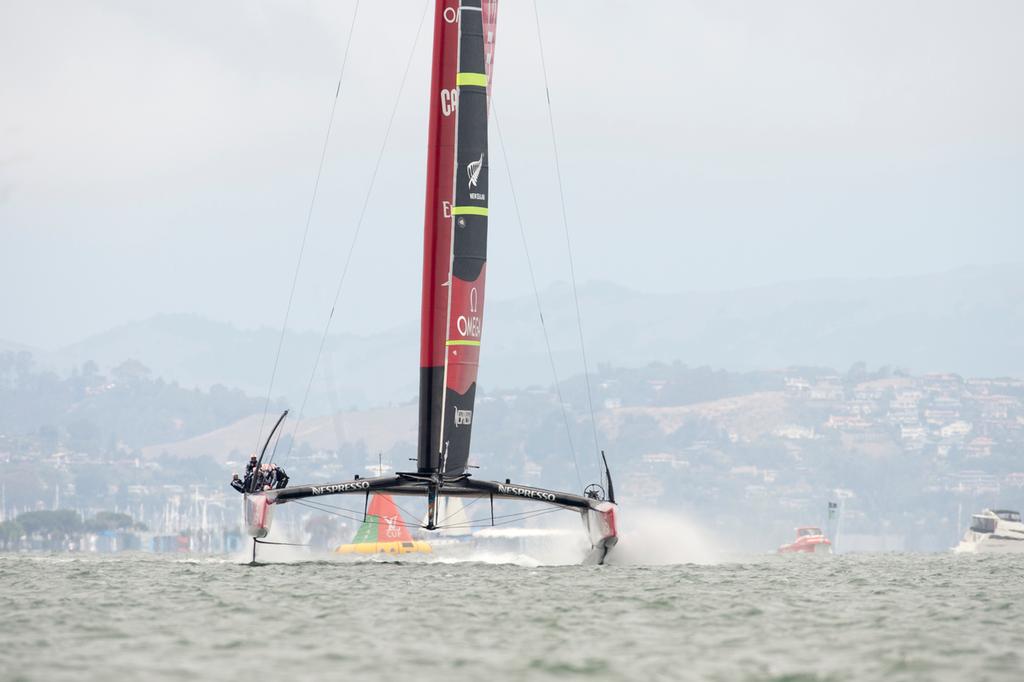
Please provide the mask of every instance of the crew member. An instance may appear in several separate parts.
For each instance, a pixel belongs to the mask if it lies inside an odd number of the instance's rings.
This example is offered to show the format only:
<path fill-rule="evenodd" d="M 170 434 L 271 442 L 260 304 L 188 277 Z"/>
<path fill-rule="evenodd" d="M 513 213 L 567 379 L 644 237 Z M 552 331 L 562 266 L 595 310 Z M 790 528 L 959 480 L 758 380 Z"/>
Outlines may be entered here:
<path fill-rule="evenodd" d="M 266 482 L 272 489 L 276 489 L 278 486 L 279 470 L 276 464 L 271 463 L 269 466 L 267 479 Z"/>
<path fill-rule="evenodd" d="M 269 466 L 269 473 L 266 482 L 273 489 L 279 489 L 285 487 L 289 478 L 282 467 L 272 463 Z"/>
<path fill-rule="evenodd" d="M 257 459 L 255 454 L 252 454 L 246 466 L 244 479 L 243 480 L 244 490 L 251 492 L 257 488 L 253 485 L 257 472 Z"/>
<path fill-rule="evenodd" d="M 276 470 L 275 483 L 276 483 L 275 487 L 278 489 L 284 488 L 288 485 L 289 477 L 283 468 L 275 466 Z"/>
<path fill-rule="evenodd" d="M 230 483 L 231 487 L 233 487 L 237 492 L 244 493 L 246 489 L 245 483 L 240 479 L 239 474 L 235 472 Z"/>

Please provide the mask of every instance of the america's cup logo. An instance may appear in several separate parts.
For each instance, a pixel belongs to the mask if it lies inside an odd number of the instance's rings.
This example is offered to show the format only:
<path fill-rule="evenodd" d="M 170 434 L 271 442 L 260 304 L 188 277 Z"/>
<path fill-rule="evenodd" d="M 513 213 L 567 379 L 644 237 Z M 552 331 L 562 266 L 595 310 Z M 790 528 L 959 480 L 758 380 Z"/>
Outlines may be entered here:
<path fill-rule="evenodd" d="M 481 153 L 480 158 L 477 160 L 467 164 L 467 171 L 469 187 L 473 188 L 477 186 L 485 154 Z"/>

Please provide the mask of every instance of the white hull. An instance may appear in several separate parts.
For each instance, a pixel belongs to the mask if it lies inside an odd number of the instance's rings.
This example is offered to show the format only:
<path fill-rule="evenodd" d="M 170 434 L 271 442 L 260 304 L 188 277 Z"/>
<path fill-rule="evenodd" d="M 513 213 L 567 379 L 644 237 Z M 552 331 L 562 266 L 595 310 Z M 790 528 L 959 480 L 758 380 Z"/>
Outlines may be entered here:
<path fill-rule="evenodd" d="M 967 530 L 963 538 L 954 551 L 960 553 L 1024 554 L 1024 523 L 1022 523 L 1018 512 L 1007 510 L 986 510 L 972 516 L 972 527 Z"/>
<path fill-rule="evenodd" d="M 963 553 L 1020 554 L 1024 554 L 1024 540 L 1010 539 L 995 537 L 991 534 L 976 533 L 968 530 L 963 540 L 954 548 L 954 552 Z"/>
<path fill-rule="evenodd" d="M 244 527 L 246 534 L 255 539 L 262 539 L 268 535 L 273 516 L 273 506 L 267 495 L 260 493 L 244 495 Z"/>

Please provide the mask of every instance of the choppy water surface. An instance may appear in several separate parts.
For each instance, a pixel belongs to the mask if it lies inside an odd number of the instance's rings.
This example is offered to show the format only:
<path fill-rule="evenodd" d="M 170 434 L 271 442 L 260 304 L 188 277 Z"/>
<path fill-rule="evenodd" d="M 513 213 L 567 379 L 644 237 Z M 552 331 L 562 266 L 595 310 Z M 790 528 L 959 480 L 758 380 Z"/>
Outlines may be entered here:
<path fill-rule="evenodd" d="M 430 564 L 307 562 L 251 567 L 220 559 L 179 560 L 151 556 L 88 557 L 0 555 L 0 678 L 13 680 L 188 679 L 380 679 L 519 679 L 902 680 L 1024 680 L 1024 636 L 1020 619 L 1024 594 L 1024 558 L 939 555 L 892 555 L 820 557 L 767 557 L 715 565 L 568 567 L 527 567 L 486 563 Z"/>

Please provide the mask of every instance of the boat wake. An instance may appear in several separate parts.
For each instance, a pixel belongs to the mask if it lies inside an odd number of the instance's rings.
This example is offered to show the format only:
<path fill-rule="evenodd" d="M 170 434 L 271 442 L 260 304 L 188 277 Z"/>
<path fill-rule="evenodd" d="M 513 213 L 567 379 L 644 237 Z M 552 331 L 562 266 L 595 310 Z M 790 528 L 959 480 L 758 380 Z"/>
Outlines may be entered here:
<path fill-rule="evenodd" d="M 396 555 L 382 554 L 360 555 L 342 555 L 325 549 L 313 550 L 297 547 L 259 547 L 256 565 L 283 564 L 327 563 L 346 565 L 365 565 L 384 564 L 407 565 L 419 564 L 440 565 L 473 564 L 504 565 L 532 568 L 544 566 L 571 565 L 579 564 L 579 558 L 559 560 L 558 556 L 546 556 L 542 553 L 529 554 L 509 552 L 497 552 L 473 549 L 455 554 L 438 553 L 430 554 L 408 554 Z M 231 562 L 244 565 L 250 564 L 251 553 L 239 553 L 231 558 Z"/>
<path fill-rule="evenodd" d="M 301 546 L 258 544 L 257 564 L 275 563 L 330 562 L 349 564 L 366 563 L 438 564 L 472 563 L 529 567 L 579 565 L 588 550 L 581 534 L 568 532 L 573 527 L 567 526 L 564 531 L 525 531 L 538 536 L 524 538 L 514 547 L 493 543 L 489 546 L 471 542 L 439 543 L 432 553 L 347 555 Z M 716 543 L 693 522 L 680 513 L 648 508 L 632 509 L 620 518 L 620 540 L 607 556 L 607 564 L 615 566 L 629 566 L 721 563 L 728 554 L 728 548 Z M 244 550 L 236 556 L 237 563 L 250 563 L 251 551 Z M 276 541 L 301 543 L 301 540 L 274 537 Z"/>
<path fill-rule="evenodd" d="M 562 530 L 550 530 L 545 531 L 529 529 L 524 537 L 514 536 L 517 540 L 511 544 L 501 539 L 486 537 L 432 543 L 432 551 L 428 553 L 336 553 L 327 548 L 314 548 L 301 545 L 299 541 L 275 538 L 274 542 L 295 542 L 295 545 L 258 543 L 256 564 L 326 563 L 353 564 L 471 564 L 510 565 L 533 568 L 543 566 L 579 565 L 587 554 L 588 548 L 584 536 L 577 528 L 575 534 Z M 251 564 L 251 549 L 239 551 L 231 557 L 233 562 L 241 564 Z"/>

